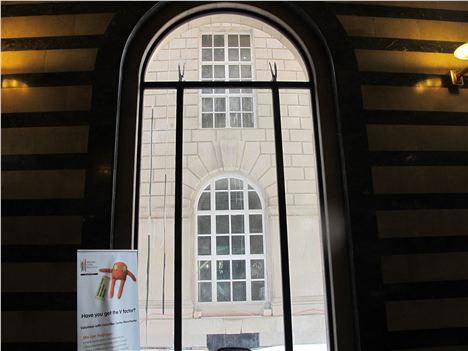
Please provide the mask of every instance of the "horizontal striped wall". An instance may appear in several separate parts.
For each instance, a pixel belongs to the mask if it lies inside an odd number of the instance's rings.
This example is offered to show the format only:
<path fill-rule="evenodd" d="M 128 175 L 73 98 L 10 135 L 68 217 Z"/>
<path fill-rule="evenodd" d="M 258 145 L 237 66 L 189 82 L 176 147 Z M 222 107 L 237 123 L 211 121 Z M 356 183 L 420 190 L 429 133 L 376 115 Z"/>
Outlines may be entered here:
<path fill-rule="evenodd" d="M 92 214 L 92 207 L 86 205 L 86 186 L 89 164 L 90 123 L 99 117 L 94 111 L 93 102 L 96 62 L 101 44 L 115 11 L 110 5 L 104 8 L 103 4 L 63 3 L 36 3 L 2 4 L 2 50 L 1 54 L 2 68 L 2 224 L 2 346 L 7 350 L 76 349 L 76 250 L 81 247 L 83 226 L 86 213 Z"/>
<path fill-rule="evenodd" d="M 357 292 L 357 305 L 361 350 L 462 351 L 468 349 L 466 315 L 468 288 L 466 263 L 468 216 L 466 186 L 468 109 L 466 84 L 457 91 L 449 90 L 447 70 L 464 68 L 465 64 L 455 59 L 451 53 L 461 43 L 467 41 L 468 8 L 465 2 L 337 2 L 324 5 L 341 21 L 357 61 L 368 149 L 367 162 L 372 192 L 360 195 L 360 204 L 352 212 L 365 214 L 351 222 L 360 224 L 352 228 Z M 101 109 L 110 107 L 94 97 L 117 92 L 118 79 L 106 81 L 96 78 L 107 67 L 97 67 L 97 62 L 119 61 L 122 51 L 105 51 L 106 57 L 99 56 L 113 42 L 126 40 L 133 27 L 114 23 L 115 13 L 121 11 L 130 21 L 139 19 L 138 9 L 152 6 L 134 2 L 28 2 L 2 4 L 2 123 L 2 310 L 2 346 L 10 350 L 75 350 L 76 304 L 75 255 L 83 243 L 87 220 L 92 220 L 96 209 L 109 195 L 96 186 L 91 200 L 88 181 L 91 173 L 99 179 L 111 176 L 113 154 L 102 151 L 113 146 L 113 125 L 103 121 Z M 35 270 L 49 273 L 43 278 L 18 279 Z M 46 326 L 61 320 L 58 332 L 51 333 Z M 112 142 L 99 147 L 98 139 Z M 109 39 L 109 28 L 118 34 Z"/>
<path fill-rule="evenodd" d="M 75 36 L 84 35 L 99 35 L 104 33 L 113 15 L 112 13 L 105 13 L 103 14 L 87 14 L 31 16 L 23 16 L 7 17 L 2 20 L 1 26 L 3 39 L 26 38 Z"/>
<path fill-rule="evenodd" d="M 448 74 L 450 69 L 462 70 L 468 64 L 453 57 L 453 50 L 462 43 L 468 42 L 468 4 L 463 2 L 359 2 L 353 5 L 335 4 L 334 9 L 349 38 L 359 70 L 364 120 L 366 124 L 369 159 L 373 193 L 364 198 L 362 206 L 370 209 L 374 216 L 364 227 L 353 234 L 355 262 L 362 350 L 464 350 L 468 348 L 468 340 L 465 335 L 468 325 L 464 317 L 468 311 L 466 300 L 468 293 L 468 221 L 467 183 L 468 177 L 468 92 L 466 84 L 454 90 L 450 85 Z"/>
<path fill-rule="evenodd" d="M 8 75 L 11 74 L 54 72 L 87 72 L 93 70 L 97 53 L 97 49 L 93 48 L 86 48 L 84 49 L 65 49 L 33 50 L 2 51 L 1 55 L 2 63 L 2 74 Z"/>

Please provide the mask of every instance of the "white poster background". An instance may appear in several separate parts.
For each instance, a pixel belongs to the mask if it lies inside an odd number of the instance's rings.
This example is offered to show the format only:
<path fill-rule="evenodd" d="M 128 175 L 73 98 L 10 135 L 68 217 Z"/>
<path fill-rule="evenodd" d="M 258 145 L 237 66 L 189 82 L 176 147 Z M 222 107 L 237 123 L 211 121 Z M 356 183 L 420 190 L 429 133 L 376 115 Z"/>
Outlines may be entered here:
<path fill-rule="evenodd" d="M 133 280 L 137 278 L 137 250 L 78 250 L 77 255 L 77 335 L 78 351 L 97 351 L 140 350 L 139 339 L 138 291 L 138 282 Z M 115 281 L 113 296 L 111 297 L 112 282 Z M 120 295 L 119 293 L 123 282 L 123 288 Z"/>

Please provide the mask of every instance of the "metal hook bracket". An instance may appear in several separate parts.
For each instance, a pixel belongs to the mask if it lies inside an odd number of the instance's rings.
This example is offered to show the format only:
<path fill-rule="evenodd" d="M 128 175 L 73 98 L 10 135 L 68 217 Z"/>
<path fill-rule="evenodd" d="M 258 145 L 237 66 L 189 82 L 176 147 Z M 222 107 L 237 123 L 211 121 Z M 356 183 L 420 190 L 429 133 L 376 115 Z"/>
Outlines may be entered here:
<path fill-rule="evenodd" d="M 272 77 L 272 81 L 277 81 L 277 66 L 275 62 L 272 68 L 272 66 L 270 62 L 269 61 L 269 65 Z"/>
<path fill-rule="evenodd" d="M 182 71 L 179 63 L 178 65 L 178 69 L 179 81 L 183 81 L 184 76 L 185 72 L 185 62 L 183 65 Z"/>

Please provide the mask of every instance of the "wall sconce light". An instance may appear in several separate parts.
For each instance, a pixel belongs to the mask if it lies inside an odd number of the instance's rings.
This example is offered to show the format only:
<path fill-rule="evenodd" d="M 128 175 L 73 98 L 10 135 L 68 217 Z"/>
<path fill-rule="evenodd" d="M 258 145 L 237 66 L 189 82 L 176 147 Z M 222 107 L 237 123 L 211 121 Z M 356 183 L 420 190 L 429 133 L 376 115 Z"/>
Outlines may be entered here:
<path fill-rule="evenodd" d="M 24 88 L 28 87 L 28 84 L 25 83 L 17 80 L 16 79 L 2 78 L 1 84 L 1 88 L 3 89 L 8 88 Z"/>
<path fill-rule="evenodd" d="M 463 76 L 467 74 L 468 72 L 468 66 L 462 70 L 458 72 L 455 71 L 457 70 L 450 70 L 450 74 L 452 83 L 454 85 L 460 86 L 465 84 L 464 83 Z M 468 43 L 465 43 L 457 48 L 454 52 L 454 56 L 459 59 L 464 60 L 468 60 Z"/>

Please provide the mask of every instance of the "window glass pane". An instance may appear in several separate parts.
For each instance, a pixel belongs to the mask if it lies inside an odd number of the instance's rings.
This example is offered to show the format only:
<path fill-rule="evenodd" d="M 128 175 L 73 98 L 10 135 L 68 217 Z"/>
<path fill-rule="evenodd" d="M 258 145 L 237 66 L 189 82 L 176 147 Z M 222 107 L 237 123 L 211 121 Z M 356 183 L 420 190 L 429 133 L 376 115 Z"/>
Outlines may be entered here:
<path fill-rule="evenodd" d="M 245 260 L 233 260 L 232 263 L 232 279 L 245 279 L 246 277 L 246 271 Z"/>
<path fill-rule="evenodd" d="M 210 193 L 205 192 L 201 194 L 198 204 L 198 210 L 210 210 Z"/>
<path fill-rule="evenodd" d="M 265 299 L 265 296 L 264 298 L 265 292 L 264 281 L 253 281 L 251 284 L 251 292 L 252 300 L 255 301 L 261 301 Z"/>
<path fill-rule="evenodd" d="M 250 128 L 254 127 L 253 116 L 253 114 L 251 113 L 244 113 L 243 116 L 243 126 L 246 127 Z"/>
<path fill-rule="evenodd" d="M 236 49 L 230 49 L 232 48 L 228 49 L 228 57 L 229 61 L 239 61 L 239 49 L 235 48 Z"/>
<path fill-rule="evenodd" d="M 240 89 L 230 89 L 229 92 L 233 94 L 239 94 L 240 93 Z"/>
<path fill-rule="evenodd" d="M 243 189 L 243 181 L 241 179 L 231 178 L 230 179 L 230 189 L 233 190 L 239 190 Z"/>
<path fill-rule="evenodd" d="M 253 101 L 252 97 L 243 97 L 242 100 L 242 110 L 245 111 L 253 111 Z"/>
<path fill-rule="evenodd" d="M 216 113 L 215 116 L 215 127 L 218 128 L 225 128 L 226 126 L 226 114 L 224 113 Z"/>
<path fill-rule="evenodd" d="M 263 279 L 264 277 L 264 260 L 260 259 L 262 260 L 251 260 L 251 278 L 254 279 Z"/>
<path fill-rule="evenodd" d="M 223 98 L 215 98 L 215 105 L 214 105 L 216 113 L 217 112 L 224 112 L 226 109 L 226 100 L 223 96 Z"/>
<path fill-rule="evenodd" d="M 209 94 L 213 93 L 213 89 L 202 89 L 202 93 L 205 94 Z"/>
<path fill-rule="evenodd" d="M 229 78 L 232 79 L 238 79 L 240 77 L 239 70 L 239 66 L 237 65 L 229 65 Z"/>
<path fill-rule="evenodd" d="M 224 179 L 220 179 L 215 182 L 215 189 L 218 190 L 227 190 L 228 188 L 228 178 L 222 178 Z"/>
<path fill-rule="evenodd" d="M 244 236 L 232 236 L 232 254 L 234 255 L 241 254 L 245 254 L 245 240 Z"/>
<path fill-rule="evenodd" d="M 238 35 L 228 35 L 228 46 L 231 47 L 235 47 L 239 46 Z"/>
<path fill-rule="evenodd" d="M 216 88 L 215 90 L 214 88 L 214 93 L 217 94 L 223 94 L 225 93 L 225 89 L 220 88 Z"/>
<path fill-rule="evenodd" d="M 238 97 L 230 97 L 229 101 L 230 107 L 230 111 L 240 111 L 240 98 Z"/>
<path fill-rule="evenodd" d="M 224 35 L 214 35 L 213 46 L 218 47 L 224 47 Z"/>
<path fill-rule="evenodd" d="M 217 263 L 217 279 L 220 280 L 226 280 L 230 279 L 230 261 L 228 260 L 218 260 Z"/>
<path fill-rule="evenodd" d="M 246 283 L 244 282 L 233 282 L 233 301 L 246 301 Z"/>
<path fill-rule="evenodd" d="M 212 128 L 213 126 L 213 115 L 211 114 L 202 114 L 202 128 Z"/>
<path fill-rule="evenodd" d="M 234 215 L 232 216 L 231 217 L 231 233 L 244 233 L 244 215 Z"/>
<path fill-rule="evenodd" d="M 216 218 L 216 233 L 219 234 L 228 234 L 229 232 L 229 216 L 227 215 L 217 215 Z M 219 194 L 218 192 L 217 196 Z"/>
<path fill-rule="evenodd" d="M 207 236 L 199 236 L 198 239 L 198 255 L 211 255 L 211 237 Z"/>
<path fill-rule="evenodd" d="M 199 289 L 198 290 L 198 301 L 201 302 L 211 302 L 212 300 L 212 296 L 211 283 L 205 282 L 200 282 L 198 285 Z"/>
<path fill-rule="evenodd" d="M 202 46 L 204 47 L 208 47 L 212 46 L 212 35 L 202 35 Z"/>
<path fill-rule="evenodd" d="M 214 49 L 214 61 L 224 61 L 224 49 Z"/>
<path fill-rule="evenodd" d="M 229 236 L 217 236 L 216 239 L 216 254 L 219 255 L 229 255 L 230 251 L 229 246 Z"/>
<path fill-rule="evenodd" d="M 241 61 L 250 61 L 251 59 L 250 49 L 240 49 L 240 53 Z"/>
<path fill-rule="evenodd" d="M 213 110 L 213 98 L 202 98 L 202 112 L 212 112 Z"/>
<path fill-rule="evenodd" d="M 213 78 L 213 70 L 211 65 L 202 65 L 202 78 L 205 79 L 209 79 Z"/>
<path fill-rule="evenodd" d="M 241 123 L 241 113 L 231 113 L 230 116 L 230 126 L 233 128 L 237 128 L 242 126 Z"/>
<path fill-rule="evenodd" d="M 211 234 L 211 220 L 210 222 L 211 217 L 209 216 L 198 216 L 198 234 Z"/>
<path fill-rule="evenodd" d="M 263 248 L 263 237 L 260 235 L 253 235 L 255 236 L 250 236 L 250 253 L 253 254 L 262 254 L 264 253 Z"/>
<path fill-rule="evenodd" d="M 211 261 L 199 261 L 199 269 L 198 267 L 199 273 L 199 280 L 211 280 Z"/>
<path fill-rule="evenodd" d="M 174 295 L 174 291 L 172 275 L 173 265 L 172 259 L 176 250 L 172 241 L 174 234 L 174 221 L 173 216 L 175 204 L 175 197 L 173 187 L 175 176 L 175 160 L 173 156 L 175 148 L 175 132 L 176 100 L 176 90 L 158 89 L 144 89 L 140 87 L 143 100 L 141 105 L 142 111 L 141 119 L 143 138 L 139 157 L 140 167 L 135 169 L 139 184 L 139 205 L 140 215 L 135 218 L 138 223 L 138 230 L 135 234 L 134 240 L 138 239 L 139 251 L 138 263 L 147 262 L 156 269 L 151 269 L 151 286 L 141 285 L 142 296 L 148 296 L 151 301 L 159 300 L 157 308 L 150 307 L 149 313 L 160 315 L 152 320 L 151 344 L 160 351 L 164 350 L 169 351 L 173 344 L 171 340 L 161 342 L 161 339 L 173 334 L 174 305 L 170 297 Z M 198 221 L 197 214 L 190 219 L 192 229 L 191 233 L 185 232 L 194 242 L 195 247 L 190 263 L 185 265 L 192 268 L 192 297 L 198 302 L 198 265 L 194 257 L 197 253 Z M 161 71 L 161 64 L 156 59 L 157 53 L 153 58 L 149 57 L 147 73 L 151 76 L 153 81 L 170 80 L 177 80 L 177 71 L 170 72 L 162 72 L 164 78 L 159 77 L 159 73 L 149 73 L 153 69 Z M 139 270 L 138 275 L 129 267 L 136 277 L 137 281 L 144 281 L 146 277 L 146 269 Z M 150 204 L 148 198 L 150 192 L 150 187 L 154 196 L 156 188 L 161 196 L 154 197 Z M 152 171 L 149 166 L 150 157 L 164 160 L 160 162 L 153 162 Z M 197 93 L 194 97 L 193 102 L 200 104 L 201 100 Z M 166 299 L 161 299 L 161 293 L 164 288 Z M 203 260 L 209 256 L 198 256 L 198 260 Z M 151 128 L 156 135 L 151 138 Z M 165 182 L 167 191 L 163 192 Z M 164 317 L 160 312 L 165 309 Z M 148 252 L 148 243 L 152 252 Z M 159 327 L 164 322 L 164 329 Z M 201 35 L 198 39 L 201 46 Z M 146 220 L 150 215 L 152 220 Z M 164 254 L 166 257 L 164 269 Z M 151 242 L 147 241 L 151 235 Z M 55 350 L 52 346 L 49 350 Z"/>
<path fill-rule="evenodd" d="M 250 36 L 248 35 L 240 35 L 240 46 L 243 47 L 250 47 Z"/>
<path fill-rule="evenodd" d="M 202 61 L 212 61 L 212 49 L 202 49 Z"/>
<path fill-rule="evenodd" d="M 216 202 L 216 210 L 228 210 L 228 193 L 226 192 L 217 192 L 215 196 Z"/>
<path fill-rule="evenodd" d="M 249 218 L 249 229 L 250 233 L 262 233 L 262 215 L 250 215 Z"/>
<path fill-rule="evenodd" d="M 224 78 L 225 76 L 225 69 L 224 65 L 214 65 L 214 78 Z"/>
<path fill-rule="evenodd" d="M 261 209 L 261 203 L 260 199 L 258 195 L 255 191 L 249 191 L 248 193 L 249 209 Z"/>
<path fill-rule="evenodd" d="M 231 197 L 231 209 L 234 210 L 244 209 L 243 202 L 243 192 L 235 191 L 234 191 L 230 193 Z"/>
<path fill-rule="evenodd" d="M 252 77 L 251 66 L 249 65 L 242 65 L 241 68 L 241 78 L 245 78 L 248 79 Z"/>
<path fill-rule="evenodd" d="M 220 282 L 218 283 L 217 284 L 217 301 L 219 302 L 230 301 L 230 283 L 228 282 Z"/>

